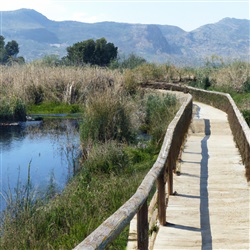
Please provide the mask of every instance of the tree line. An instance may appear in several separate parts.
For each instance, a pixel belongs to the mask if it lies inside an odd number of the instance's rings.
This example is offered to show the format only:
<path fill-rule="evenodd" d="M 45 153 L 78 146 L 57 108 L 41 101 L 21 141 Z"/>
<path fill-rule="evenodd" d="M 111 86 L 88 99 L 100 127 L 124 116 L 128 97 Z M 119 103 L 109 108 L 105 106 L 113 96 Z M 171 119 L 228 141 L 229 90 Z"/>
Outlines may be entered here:
<path fill-rule="evenodd" d="M 73 65 L 80 66 L 86 64 L 103 66 L 107 66 L 111 61 L 117 59 L 118 49 L 113 43 L 107 42 L 105 38 L 100 38 L 95 41 L 92 39 L 75 43 L 71 46 L 67 47 L 67 56 L 63 57 L 60 61 L 61 64 L 69 65 Z M 19 46 L 15 40 L 9 41 L 6 45 L 4 36 L 0 36 L 0 64 L 11 64 L 14 62 L 20 63 L 24 63 L 24 57 L 17 57 L 19 50 Z"/>
<path fill-rule="evenodd" d="M 101 38 L 96 40 L 90 39 L 78 42 L 66 48 L 67 54 L 66 56 L 60 59 L 57 55 L 47 55 L 42 58 L 42 62 L 50 66 L 62 65 L 73 66 L 93 65 L 97 65 L 103 67 L 109 66 L 112 68 L 129 68 L 131 69 L 147 62 L 144 58 L 131 53 L 128 57 L 124 56 L 118 56 L 118 48 L 113 43 L 109 42 L 104 38 Z M 12 65 L 15 63 L 25 63 L 24 57 L 17 57 L 19 50 L 19 46 L 15 40 L 9 41 L 6 45 L 4 36 L 0 36 L 0 64 L 5 65 Z"/>

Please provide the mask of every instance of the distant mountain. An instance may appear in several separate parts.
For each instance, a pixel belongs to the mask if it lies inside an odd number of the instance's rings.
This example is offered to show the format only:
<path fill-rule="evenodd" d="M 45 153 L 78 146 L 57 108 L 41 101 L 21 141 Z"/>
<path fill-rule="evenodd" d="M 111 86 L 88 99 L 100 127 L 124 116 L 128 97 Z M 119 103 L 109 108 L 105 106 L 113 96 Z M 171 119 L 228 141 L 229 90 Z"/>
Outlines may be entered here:
<path fill-rule="evenodd" d="M 187 32 L 175 26 L 165 25 L 141 24 L 115 23 L 117 22 L 84 23 L 73 21 L 53 21 L 36 11 L 31 9 L 21 9 L 14 11 L 2 11 L 2 33 L 6 40 L 16 40 L 20 47 L 20 51 L 19 55 L 24 57 L 28 61 L 43 57 L 44 55 L 57 54 L 61 57 L 66 55 L 66 48 L 77 42 L 92 38 L 93 39 L 104 37 L 110 42 L 114 43 L 119 49 L 120 53 L 125 54 L 134 53 L 145 58 L 149 61 L 160 62 L 168 62 L 188 65 L 202 62 L 202 60 L 213 55 L 221 56 L 226 58 L 247 60 L 250 55 L 249 48 L 250 36 L 249 32 L 250 24 L 250 20 L 230 18 L 226 18 L 214 24 L 208 24 L 190 32 Z"/>

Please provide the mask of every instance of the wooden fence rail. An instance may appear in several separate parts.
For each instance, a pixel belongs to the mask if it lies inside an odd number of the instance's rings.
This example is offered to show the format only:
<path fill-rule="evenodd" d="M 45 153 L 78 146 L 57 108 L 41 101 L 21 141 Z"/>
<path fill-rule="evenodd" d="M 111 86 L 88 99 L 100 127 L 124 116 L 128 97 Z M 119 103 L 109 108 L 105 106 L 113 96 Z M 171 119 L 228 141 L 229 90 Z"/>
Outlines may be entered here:
<path fill-rule="evenodd" d="M 173 194 L 173 172 L 175 169 L 175 165 L 178 158 L 179 152 L 187 131 L 192 117 L 192 97 L 196 100 L 218 108 L 227 113 L 229 122 L 244 163 L 246 167 L 246 176 L 248 181 L 250 181 L 250 130 L 241 114 L 230 95 L 222 93 L 207 91 L 190 87 L 175 84 L 158 83 L 146 84 L 144 87 L 181 91 L 186 93 L 190 93 L 178 112 L 174 119 L 168 127 L 161 150 L 155 163 L 144 179 L 134 195 L 121 207 L 75 248 L 77 250 L 82 249 L 86 250 L 91 249 L 103 249 L 113 240 L 117 237 L 120 233 L 130 222 L 137 212 L 137 245 L 138 249 L 148 249 L 148 210 L 147 201 L 150 193 L 155 183 L 157 183 L 158 195 L 157 194 L 158 212 L 158 219 L 161 225 L 166 224 L 166 202 L 165 185 L 168 184 L 168 195 Z"/>
<path fill-rule="evenodd" d="M 148 210 L 147 201 L 151 191 L 153 188 L 155 183 L 157 183 L 158 193 L 158 217 L 160 224 L 164 225 L 166 222 L 166 196 L 165 191 L 166 179 L 168 184 L 168 194 L 172 194 L 173 190 L 173 183 L 172 176 L 175 169 L 175 164 L 178 158 L 180 149 L 183 142 L 192 118 L 192 96 L 187 94 L 187 99 L 182 105 L 175 117 L 168 127 L 167 131 L 165 135 L 162 147 L 157 159 L 153 166 L 145 177 L 135 194 L 122 206 L 85 239 L 73 249 L 78 250 L 83 250 L 103 249 L 121 233 L 130 222 L 137 212 L 137 245 L 138 249 L 148 249 Z"/>
<path fill-rule="evenodd" d="M 246 169 L 246 175 L 247 181 L 250 181 L 250 130 L 240 111 L 238 109 L 235 103 L 230 95 L 225 93 L 204 90 L 177 84 L 165 83 L 153 83 L 149 84 L 144 84 L 144 87 L 156 89 L 161 89 L 179 91 L 191 94 L 194 100 L 199 101 L 217 108 L 227 113 L 230 126 L 236 143 L 238 147 L 244 164 Z"/>

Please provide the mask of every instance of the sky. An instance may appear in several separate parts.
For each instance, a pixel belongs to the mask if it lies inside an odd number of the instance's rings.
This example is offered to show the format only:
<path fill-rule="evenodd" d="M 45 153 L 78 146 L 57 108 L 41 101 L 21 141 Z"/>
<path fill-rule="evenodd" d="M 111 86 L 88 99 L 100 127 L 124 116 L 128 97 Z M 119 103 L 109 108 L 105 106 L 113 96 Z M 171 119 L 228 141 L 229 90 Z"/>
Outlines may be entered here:
<path fill-rule="evenodd" d="M 178 26 L 186 31 L 191 31 L 203 25 L 217 22 L 226 17 L 245 19 L 250 19 L 250 0 L 236 0 L 232 1 L 228 0 L 165 0 L 143 0 L 105 0 L 101 1 L 91 0 L 87 1 L 83 0 L 9 0 L 5 1 L 1 0 L 0 7 L 0 11 L 13 10 L 24 8 L 33 9 L 41 13 L 51 20 L 59 21 L 70 20 L 92 23 L 106 21 L 147 24 L 157 24 Z"/>

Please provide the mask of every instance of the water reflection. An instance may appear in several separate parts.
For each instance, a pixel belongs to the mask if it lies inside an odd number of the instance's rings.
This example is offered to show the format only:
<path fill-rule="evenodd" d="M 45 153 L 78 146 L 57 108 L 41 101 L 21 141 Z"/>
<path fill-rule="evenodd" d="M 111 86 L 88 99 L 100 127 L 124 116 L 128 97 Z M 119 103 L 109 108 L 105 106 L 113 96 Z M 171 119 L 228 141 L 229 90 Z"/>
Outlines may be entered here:
<path fill-rule="evenodd" d="M 53 174 L 56 184 L 59 189 L 63 188 L 68 180 L 72 175 L 76 163 L 75 160 L 79 151 L 79 143 L 80 145 L 79 134 L 78 121 L 70 119 L 56 120 L 40 121 L 35 121 L 22 123 L 18 126 L 0 126 L 0 181 L 1 193 L 7 190 L 8 186 L 13 190 L 19 178 L 23 184 L 27 181 L 28 170 L 29 162 L 31 165 L 31 179 L 33 186 L 41 188 L 47 186 Z"/>

